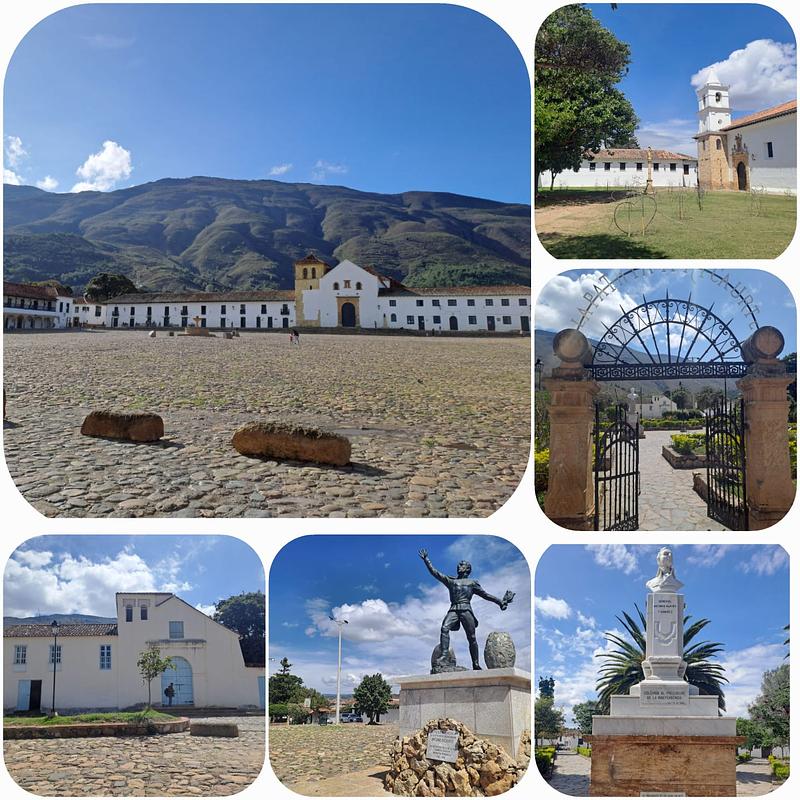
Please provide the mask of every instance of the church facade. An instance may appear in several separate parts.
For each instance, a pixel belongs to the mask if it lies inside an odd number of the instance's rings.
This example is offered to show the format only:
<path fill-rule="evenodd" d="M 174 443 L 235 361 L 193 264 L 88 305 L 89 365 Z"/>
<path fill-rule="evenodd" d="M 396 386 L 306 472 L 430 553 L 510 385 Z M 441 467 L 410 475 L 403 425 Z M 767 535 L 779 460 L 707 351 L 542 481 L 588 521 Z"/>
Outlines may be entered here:
<path fill-rule="evenodd" d="M 75 302 L 75 325 L 86 327 L 125 328 L 184 328 L 194 326 L 217 329 L 259 330 L 301 328 L 347 328 L 385 330 L 521 333 L 530 333 L 530 288 L 522 285 L 410 288 L 370 268 L 345 260 L 333 267 L 312 254 L 294 263 L 295 290 L 261 290 L 207 293 L 203 292 L 125 294 L 100 304 L 80 299 Z"/>
<path fill-rule="evenodd" d="M 61 713 L 79 710 L 118 710 L 144 705 L 147 701 L 147 686 L 143 684 L 136 665 L 139 654 L 153 644 L 158 646 L 162 656 L 172 656 L 174 666 L 152 682 L 153 706 L 168 706 L 164 691 L 171 682 L 175 691 L 173 706 L 243 708 L 265 708 L 265 667 L 245 665 L 237 633 L 216 622 L 174 594 L 153 592 L 116 594 L 116 622 L 97 624 L 60 624 L 55 642 L 50 624 L 13 624 L 4 626 L 4 709 L 22 711 L 50 710 L 53 699 L 53 682 L 55 677 L 55 709 Z"/>
<path fill-rule="evenodd" d="M 698 178 L 701 188 L 711 190 L 764 190 L 771 193 L 796 192 L 797 184 L 796 166 L 797 104 L 795 100 L 732 120 L 731 115 L 729 86 L 723 84 L 713 70 L 703 86 L 697 90 L 698 106 L 698 133 L 694 136 L 698 149 Z"/>

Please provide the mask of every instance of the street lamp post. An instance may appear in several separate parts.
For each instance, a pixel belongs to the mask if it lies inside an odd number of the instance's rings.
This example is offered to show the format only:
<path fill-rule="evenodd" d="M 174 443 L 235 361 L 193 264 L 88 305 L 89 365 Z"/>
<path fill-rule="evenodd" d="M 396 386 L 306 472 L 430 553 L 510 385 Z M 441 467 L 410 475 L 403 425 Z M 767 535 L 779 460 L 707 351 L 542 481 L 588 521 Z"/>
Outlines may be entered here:
<path fill-rule="evenodd" d="M 57 620 L 53 620 L 51 624 L 51 629 L 54 637 L 53 652 L 52 661 L 53 659 L 53 682 L 52 693 L 51 716 L 55 717 L 55 702 L 56 680 L 57 650 L 58 645 L 57 644 L 58 631 L 60 626 Z"/>
<path fill-rule="evenodd" d="M 541 359 L 537 358 L 534 365 L 535 371 L 535 391 L 541 391 L 541 386 L 542 374 L 544 365 Z"/>
<path fill-rule="evenodd" d="M 338 628 L 338 655 L 337 678 L 336 708 L 335 723 L 336 725 L 340 724 L 340 698 L 341 676 L 341 664 L 342 642 L 342 626 L 345 624 L 349 624 L 348 620 L 338 620 L 329 615 L 329 618 L 337 624 Z"/>

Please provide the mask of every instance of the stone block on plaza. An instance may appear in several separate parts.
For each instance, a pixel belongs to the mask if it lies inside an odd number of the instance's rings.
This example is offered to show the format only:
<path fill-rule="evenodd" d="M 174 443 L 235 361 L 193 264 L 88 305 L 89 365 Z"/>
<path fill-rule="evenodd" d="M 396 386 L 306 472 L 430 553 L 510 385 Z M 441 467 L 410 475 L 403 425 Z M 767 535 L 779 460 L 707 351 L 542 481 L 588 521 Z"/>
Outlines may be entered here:
<path fill-rule="evenodd" d="M 487 637 L 484 649 L 484 658 L 487 668 L 492 669 L 502 669 L 514 667 L 516 658 L 516 650 L 511 635 L 507 632 L 491 632 Z"/>
<path fill-rule="evenodd" d="M 271 459 L 304 461 L 343 467 L 351 462 L 351 443 L 346 437 L 319 429 L 275 422 L 253 422 L 244 425 L 235 432 L 232 441 L 233 446 L 241 455 L 262 457 Z"/>
<path fill-rule="evenodd" d="M 135 442 L 151 442 L 158 441 L 164 434 L 164 426 L 162 418 L 158 414 L 141 412 L 117 412 L 105 410 L 91 412 L 85 419 L 81 427 L 81 434 L 88 436 L 117 439 Z"/>
<path fill-rule="evenodd" d="M 198 722 L 192 721 L 190 727 L 190 735 L 195 736 L 205 736 L 231 738 L 235 738 L 239 736 L 238 725 L 234 723 L 210 722 Z"/>
<path fill-rule="evenodd" d="M 514 758 L 502 747 L 493 742 L 478 736 L 464 723 L 456 719 L 444 717 L 429 720 L 415 732 L 397 737 L 390 753 L 390 767 L 384 778 L 384 786 L 387 791 L 403 796 L 495 796 L 507 791 L 519 782 L 530 761 L 530 735 L 524 738 L 519 752 Z"/>

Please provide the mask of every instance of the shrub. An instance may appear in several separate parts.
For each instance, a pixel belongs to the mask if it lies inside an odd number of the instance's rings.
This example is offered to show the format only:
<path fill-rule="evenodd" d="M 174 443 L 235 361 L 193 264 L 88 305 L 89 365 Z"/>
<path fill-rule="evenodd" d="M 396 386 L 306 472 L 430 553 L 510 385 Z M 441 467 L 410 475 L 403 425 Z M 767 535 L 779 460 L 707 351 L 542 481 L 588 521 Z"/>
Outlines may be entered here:
<path fill-rule="evenodd" d="M 535 492 L 543 492 L 547 490 L 549 478 L 549 463 L 550 453 L 548 448 L 535 453 L 534 459 L 535 465 Z"/>
<path fill-rule="evenodd" d="M 751 760 L 751 752 L 745 752 L 743 753 L 737 754 L 737 763 L 743 763 L 747 762 Z"/>
<path fill-rule="evenodd" d="M 789 777 L 790 771 L 789 763 L 773 757 L 770 757 L 769 759 L 773 776 L 777 779 L 782 781 L 787 779 Z"/>
<path fill-rule="evenodd" d="M 556 755 L 556 747 L 540 747 L 535 749 L 535 757 L 536 765 L 541 775 L 546 779 L 551 776 Z"/>
<path fill-rule="evenodd" d="M 591 758 L 591 747 L 578 746 L 576 749 L 578 754 L 586 757 Z"/>
<path fill-rule="evenodd" d="M 796 432 L 792 432 L 790 428 L 789 437 L 789 450 L 792 478 L 796 480 L 797 474 L 797 443 Z"/>
<path fill-rule="evenodd" d="M 695 449 L 703 445 L 705 438 L 705 434 L 673 434 L 671 437 L 673 449 L 677 452 L 684 455 L 691 455 Z"/>

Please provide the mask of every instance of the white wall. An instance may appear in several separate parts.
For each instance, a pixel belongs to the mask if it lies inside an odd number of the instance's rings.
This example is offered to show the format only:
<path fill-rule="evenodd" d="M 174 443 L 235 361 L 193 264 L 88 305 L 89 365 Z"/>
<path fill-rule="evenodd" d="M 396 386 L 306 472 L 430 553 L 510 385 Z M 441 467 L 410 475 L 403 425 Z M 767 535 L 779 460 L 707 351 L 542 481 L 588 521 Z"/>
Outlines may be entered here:
<path fill-rule="evenodd" d="M 303 301 L 304 313 L 307 320 L 318 319 L 320 327 L 335 327 L 339 326 L 338 298 L 351 298 L 359 302 L 355 303 L 358 309 L 358 328 L 376 328 L 383 327 L 383 317 L 378 307 L 378 292 L 382 285 L 377 276 L 346 259 L 324 275 L 319 282 L 320 289 L 314 290 L 303 290 Z"/>
<path fill-rule="evenodd" d="M 187 326 L 195 326 L 194 318 L 199 317 L 205 321 L 205 328 L 275 328 L 290 327 L 295 324 L 295 301 L 248 301 L 244 303 L 226 301 L 154 303 L 143 302 L 134 304 L 116 303 L 112 300 L 105 305 L 105 327 L 129 327 L 133 325 L 145 327 L 164 327 L 165 320 L 164 311 L 169 309 L 169 326 L 173 328 L 184 328 L 184 317 Z M 147 308 L 152 309 L 149 324 Z M 114 310 L 118 310 L 116 326 Z M 184 307 L 187 313 L 183 314 Z"/>
<path fill-rule="evenodd" d="M 790 190 L 795 194 L 797 189 L 796 150 L 796 114 L 792 114 L 732 130 L 728 134 L 729 148 L 733 145 L 735 135 L 741 132 L 743 144 L 747 146 L 749 154 L 750 176 L 751 188 L 757 189 L 762 187 L 771 192 L 779 192 Z M 768 157 L 767 141 L 773 143 L 773 158 Z"/>
<path fill-rule="evenodd" d="M 387 315 L 389 328 L 419 330 L 419 317 L 423 317 L 424 330 L 451 331 L 450 318 L 455 317 L 458 331 L 485 331 L 489 329 L 488 317 L 493 318 L 496 331 L 504 332 L 519 331 L 523 329 L 522 317 L 526 317 L 530 326 L 530 298 L 517 295 L 478 295 L 471 297 L 461 295 L 449 296 L 444 294 L 440 296 L 385 296 L 380 298 L 379 313 Z M 392 319 L 393 313 L 397 319 Z"/>
<path fill-rule="evenodd" d="M 569 170 L 558 173 L 553 187 L 558 188 L 582 187 L 587 188 L 608 188 L 638 186 L 644 188 L 647 180 L 647 160 L 641 162 L 625 161 L 626 169 L 620 170 L 620 161 L 607 162 L 596 160 L 590 162 L 584 159 L 578 172 Z M 697 161 L 689 162 L 689 175 L 684 174 L 684 161 L 653 161 L 653 184 L 658 187 L 697 187 Z M 549 172 L 541 175 L 541 187 L 549 188 Z M 642 170 L 636 170 L 636 163 L 642 163 Z M 675 172 L 670 169 L 670 164 L 676 164 Z M 605 163 L 609 163 L 609 170 L 605 169 Z M 595 164 L 592 170 L 590 164 Z"/>

